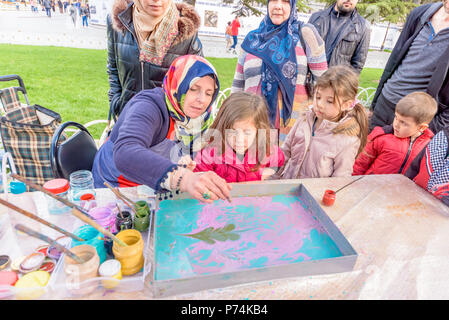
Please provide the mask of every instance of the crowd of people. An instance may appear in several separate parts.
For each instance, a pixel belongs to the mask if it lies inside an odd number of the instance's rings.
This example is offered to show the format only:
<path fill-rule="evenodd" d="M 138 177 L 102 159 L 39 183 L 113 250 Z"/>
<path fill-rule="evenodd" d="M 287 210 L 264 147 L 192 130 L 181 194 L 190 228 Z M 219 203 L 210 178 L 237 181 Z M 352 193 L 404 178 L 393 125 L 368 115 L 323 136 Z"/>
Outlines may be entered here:
<path fill-rule="evenodd" d="M 370 35 L 369 24 L 356 11 L 357 0 L 338 0 L 328 8 L 312 15 L 307 24 L 298 20 L 295 0 L 268 0 L 267 13 L 258 28 L 248 33 L 242 43 L 230 96 L 224 100 L 216 115 L 212 111 L 220 89 L 219 78 L 212 64 L 202 57 L 202 46 L 198 37 L 199 17 L 194 8 L 186 4 L 175 4 L 173 0 L 116 0 L 107 21 L 110 116 L 116 120 L 108 139 L 97 152 L 92 170 L 96 187 L 103 187 L 104 181 L 119 187 L 147 184 L 157 192 L 187 192 L 194 198 L 205 202 L 230 199 L 230 183 L 271 179 L 315 178 L 373 174 L 404 174 L 449 205 L 449 104 L 448 97 L 449 0 L 423 5 L 411 12 L 383 74 L 369 113 L 357 98 L 359 75 L 366 60 Z M 236 42 L 231 25 L 229 37 L 234 37 L 230 50 L 235 49 Z"/>
<path fill-rule="evenodd" d="M 43 0 L 30 0 L 29 2 L 31 11 L 36 13 L 40 11 L 45 11 L 46 15 L 50 18 L 58 12 L 58 14 L 66 14 L 70 16 L 72 23 L 76 26 L 78 19 L 81 19 L 82 27 L 88 27 L 88 22 L 90 19 L 90 10 L 89 3 L 84 1 L 83 2 L 79 1 Z M 19 10 L 19 6 L 17 5 L 17 9 Z"/>

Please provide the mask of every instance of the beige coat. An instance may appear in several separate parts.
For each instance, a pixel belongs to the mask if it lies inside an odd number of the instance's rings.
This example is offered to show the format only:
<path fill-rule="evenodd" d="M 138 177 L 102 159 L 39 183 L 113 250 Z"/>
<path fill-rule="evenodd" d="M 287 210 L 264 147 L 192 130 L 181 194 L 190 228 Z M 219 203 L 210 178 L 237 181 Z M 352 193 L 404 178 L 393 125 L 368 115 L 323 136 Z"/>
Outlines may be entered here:
<path fill-rule="evenodd" d="M 354 118 L 346 116 L 338 122 L 331 122 L 324 119 L 318 128 L 315 128 L 315 135 L 312 137 L 312 128 L 315 117 L 314 113 L 311 108 L 300 116 L 289 133 L 282 147 L 285 157 L 285 164 L 272 179 L 286 179 L 305 178 L 326 177 L 351 176 L 356 156 L 359 148 L 360 142 L 359 138 L 355 135 L 346 134 L 335 134 L 331 131 L 341 123 L 347 121 L 355 121 Z"/>

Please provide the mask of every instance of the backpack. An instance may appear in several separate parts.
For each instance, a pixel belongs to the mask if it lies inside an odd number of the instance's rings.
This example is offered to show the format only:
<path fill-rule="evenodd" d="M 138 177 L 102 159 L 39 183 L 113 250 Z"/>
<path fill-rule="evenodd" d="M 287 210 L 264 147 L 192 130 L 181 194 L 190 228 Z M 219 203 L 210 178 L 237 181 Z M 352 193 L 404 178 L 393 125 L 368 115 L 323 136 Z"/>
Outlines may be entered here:
<path fill-rule="evenodd" d="M 435 135 L 429 143 L 414 160 L 406 173 L 407 176 L 420 186 L 430 192 L 444 203 L 449 206 L 449 125 Z"/>

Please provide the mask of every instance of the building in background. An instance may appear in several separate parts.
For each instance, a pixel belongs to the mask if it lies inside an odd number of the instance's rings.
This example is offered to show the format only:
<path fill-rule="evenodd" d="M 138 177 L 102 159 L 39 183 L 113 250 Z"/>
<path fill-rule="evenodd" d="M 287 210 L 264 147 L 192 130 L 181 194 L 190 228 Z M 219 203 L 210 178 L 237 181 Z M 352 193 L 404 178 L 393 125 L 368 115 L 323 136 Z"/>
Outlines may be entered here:
<path fill-rule="evenodd" d="M 219 0 L 197 0 L 195 4 L 195 8 L 201 18 L 201 25 L 199 31 L 199 35 L 210 36 L 225 37 L 225 32 L 228 21 L 232 21 L 235 15 L 233 12 L 238 8 L 236 0 L 233 4 L 226 4 Z M 371 34 L 370 49 L 380 49 L 384 38 L 386 39 L 384 49 L 392 49 L 398 38 L 401 30 L 398 26 L 390 26 L 386 36 L 387 24 L 378 23 L 371 26 Z M 91 15 L 91 24 L 106 25 L 106 19 L 107 15 L 111 10 L 114 0 L 89 0 Z M 249 31 L 257 28 L 266 13 L 266 6 L 255 7 L 262 12 L 262 16 L 257 16 L 243 17 L 239 18 L 241 26 L 239 29 L 239 39 L 243 39 Z M 309 5 L 312 9 L 307 13 L 298 13 L 299 20 L 307 22 L 311 14 L 316 11 L 323 9 L 326 5 L 323 3 L 311 1 Z M 180 0 L 173 0 L 176 2 L 183 2 Z"/>

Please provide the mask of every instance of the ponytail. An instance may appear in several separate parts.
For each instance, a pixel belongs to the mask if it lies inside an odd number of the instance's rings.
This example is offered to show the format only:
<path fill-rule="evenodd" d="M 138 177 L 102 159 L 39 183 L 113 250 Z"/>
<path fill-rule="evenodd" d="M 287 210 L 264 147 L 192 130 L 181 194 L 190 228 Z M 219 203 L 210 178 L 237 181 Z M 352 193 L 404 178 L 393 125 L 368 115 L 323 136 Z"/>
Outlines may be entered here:
<path fill-rule="evenodd" d="M 363 151 L 365 146 L 367 142 L 368 130 L 368 119 L 366 111 L 364 106 L 359 102 L 354 105 L 352 109 L 342 114 L 342 117 L 348 115 L 348 120 L 338 125 L 333 131 L 334 134 L 344 134 L 352 136 L 357 136 L 360 141 L 360 145 L 358 151 L 357 156 Z"/>
<path fill-rule="evenodd" d="M 360 140 L 360 146 L 358 151 L 357 156 L 363 151 L 367 142 L 368 130 L 369 126 L 368 122 L 368 118 L 365 107 L 359 102 L 354 107 L 351 112 L 352 113 L 354 114 L 354 117 L 360 128 L 360 130 L 358 136 Z"/>

